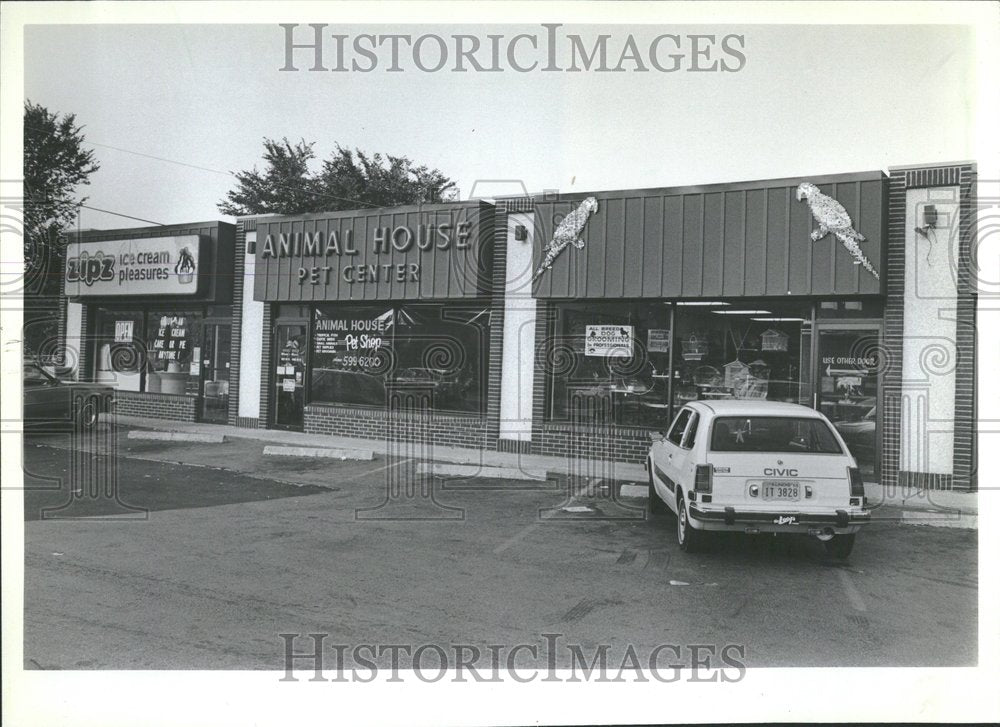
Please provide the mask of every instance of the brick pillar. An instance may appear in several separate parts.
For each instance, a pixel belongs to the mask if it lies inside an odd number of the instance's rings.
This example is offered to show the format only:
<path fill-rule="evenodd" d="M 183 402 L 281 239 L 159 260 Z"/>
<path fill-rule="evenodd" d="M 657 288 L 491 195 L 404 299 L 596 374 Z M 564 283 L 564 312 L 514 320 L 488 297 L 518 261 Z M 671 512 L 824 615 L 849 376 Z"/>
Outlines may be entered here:
<path fill-rule="evenodd" d="M 497 207 L 493 213 L 492 228 L 492 278 L 490 282 L 490 319 L 487 388 L 486 435 L 483 447 L 497 450 L 500 430 L 501 384 L 503 349 L 506 264 L 507 256 L 506 239 L 507 211 Z"/>
<path fill-rule="evenodd" d="M 261 356 L 260 401 L 260 412 L 258 422 L 260 429 L 269 427 L 270 411 L 272 400 L 272 384 L 273 368 L 271 364 L 271 351 L 274 335 L 273 330 L 274 304 L 265 304 L 263 318 L 263 336 Z"/>
<path fill-rule="evenodd" d="M 237 425 L 237 421 L 239 409 L 239 377 L 241 357 L 242 327 L 243 298 L 244 294 L 243 287 L 246 246 L 246 221 L 239 220 L 236 228 L 233 273 L 233 292 L 229 383 L 229 397 L 227 419 L 229 425 Z"/>

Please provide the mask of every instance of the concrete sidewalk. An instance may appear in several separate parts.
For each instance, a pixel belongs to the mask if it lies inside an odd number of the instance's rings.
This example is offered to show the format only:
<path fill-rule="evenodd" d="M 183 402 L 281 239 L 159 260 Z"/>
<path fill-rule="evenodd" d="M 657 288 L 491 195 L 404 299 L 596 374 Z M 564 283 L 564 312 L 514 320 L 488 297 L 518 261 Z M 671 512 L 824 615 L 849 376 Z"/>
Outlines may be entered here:
<path fill-rule="evenodd" d="M 179 422 L 132 416 L 118 415 L 113 419 L 120 426 L 158 431 L 221 435 L 230 438 L 259 441 L 263 444 L 353 450 L 368 450 L 384 456 L 386 452 L 386 441 L 265 429 L 253 429 L 217 424 Z M 974 520 L 978 513 L 978 492 L 884 488 L 879 483 L 867 482 L 866 493 L 871 503 L 918 512 L 956 512 Z M 434 445 L 429 458 L 435 462 L 502 468 L 517 468 L 531 472 L 543 471 L 555 474 L 569 474 L 573 460 L 567 457 L 490 451 Z M 592 461 L 585 468 L 595 472 L 607 472 L 614 480 L 631 481 L 644 485 L 647 481 L 646 469 L 640 464 Z M 630 488 L 635 495 L 642 497 L 638 488 Z"/>

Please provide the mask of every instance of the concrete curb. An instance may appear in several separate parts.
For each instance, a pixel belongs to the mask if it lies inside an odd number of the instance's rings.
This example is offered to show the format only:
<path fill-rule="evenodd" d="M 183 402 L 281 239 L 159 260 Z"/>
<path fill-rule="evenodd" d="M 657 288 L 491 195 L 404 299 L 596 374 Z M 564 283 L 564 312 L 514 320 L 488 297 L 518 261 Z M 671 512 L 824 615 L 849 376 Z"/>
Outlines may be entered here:
<path fill-rule="evenodd" d="M 345 460 L 356 460 L 369 461 L 374 459 L 374 452 L 370 450 L 331 448 L 321 448 L 286 446 L 269 446 L 264 447 L 263 454 L 269 456 L 288 456 L 318 458 L 325 458 Z"/>
<path fill-rule="evenodd" d="M 631 484 L 624 484 L 620 486 L 619 493 L 619 497 L 642 499 L 647 499 L 648 495 L 648 486 Z"/>
<path fill-rule="evenodd" d="M 227 440 L 224 434 L 218 434 L 187 432 L 165 431 L 130 430 L 127 438 L 131 440 L 179 441 L 184 442 L 215 443 L 223 443 Z"/>
<path fill-rule="evenodd" d="M 513 480 L 547 481 L 547 471 L 536 469 L 453 464 L 433 463 L 421 463 L 417 469 L 418 473 L 423 474 L 429 473 L 441 476 L 466 477 Z"/>

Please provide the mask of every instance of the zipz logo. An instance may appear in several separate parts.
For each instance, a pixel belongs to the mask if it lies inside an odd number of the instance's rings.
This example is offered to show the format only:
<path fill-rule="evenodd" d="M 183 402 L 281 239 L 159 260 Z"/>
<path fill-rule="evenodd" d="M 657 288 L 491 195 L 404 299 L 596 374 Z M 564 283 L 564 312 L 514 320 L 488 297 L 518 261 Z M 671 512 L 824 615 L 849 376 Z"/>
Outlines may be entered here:
<path fill-rule="evenodd" d="M 773 523 L 777 525 L 796 524 L 796 516 L 791 515 L 789 516 L 779 516 L 773 520 Z"/>
<path fill-rule="evenodd" d="M 114 256 L 109 256 L 100 251 L 92 256 L 85 252 L 76 257 L 68 258 L 66 262 L 66 282 L 82 282 L 89 286 L 98 281 L 113 281 L 115 277 L 114 267 L 116 262 Z"/>

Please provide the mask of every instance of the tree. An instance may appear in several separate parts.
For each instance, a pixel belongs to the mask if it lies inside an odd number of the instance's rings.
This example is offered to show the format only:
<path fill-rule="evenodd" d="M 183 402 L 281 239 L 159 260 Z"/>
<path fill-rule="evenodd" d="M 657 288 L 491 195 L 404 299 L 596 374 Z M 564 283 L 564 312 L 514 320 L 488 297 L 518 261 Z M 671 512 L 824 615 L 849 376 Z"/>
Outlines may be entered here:
<path fill-rule="evenodd" d="M 74 114 L 60 115 L 28 100 L 24 108 L 24 249 L 26 280 L 26 295 L 58 295 L 64 254 L 62 234 L 75 220 L 79 206 L 87 197 L 76 199 L 77 186 L 89 184 L 89 176 L 100 168 L 91 151 L 82 149 L 84 138 L 81 127 L 77 126 Z"/>
<path fill-rule="evenodd" d="M 335 144 L 335 150 L 316 173 L 310 172 L 308 163 L 315 159 L 314 142 L 301 141 L 293 145 L 286 138 L 279 142 L 265 137 L 263 159 L 266 165 L 263 173 L 256 168 L 235 173 L 237 184 L 217 206 L 222 213 L 235 216 L 272 213 L 279 214 L 292 214 L 437 202 L 444 201 L 446 193 L 454 188 L 454 183 L 440 171 L 423 165 L 415 165 L 409 158 L 376 153 L 369 155 L 359 149 L 351 150 Z"/>
<path fill-rule="evenodd" d="M 23 223 L 24 277 L 24 322 L 23 347 L 25 352 L 48 359 L 59 354 L 57 323 L 58 300 L 61 290 L 65 253 L 65 232 L 74 223 L 79 206 L 87 199 L 75 197 L 78 186 L 89 184 L 89 176 L 100 168 L 91 151 L 82 149 L 84 138 L 81 127 L 77 125 L 74 114 L 60 115 L 28 100 L 24 106 Z"/>

